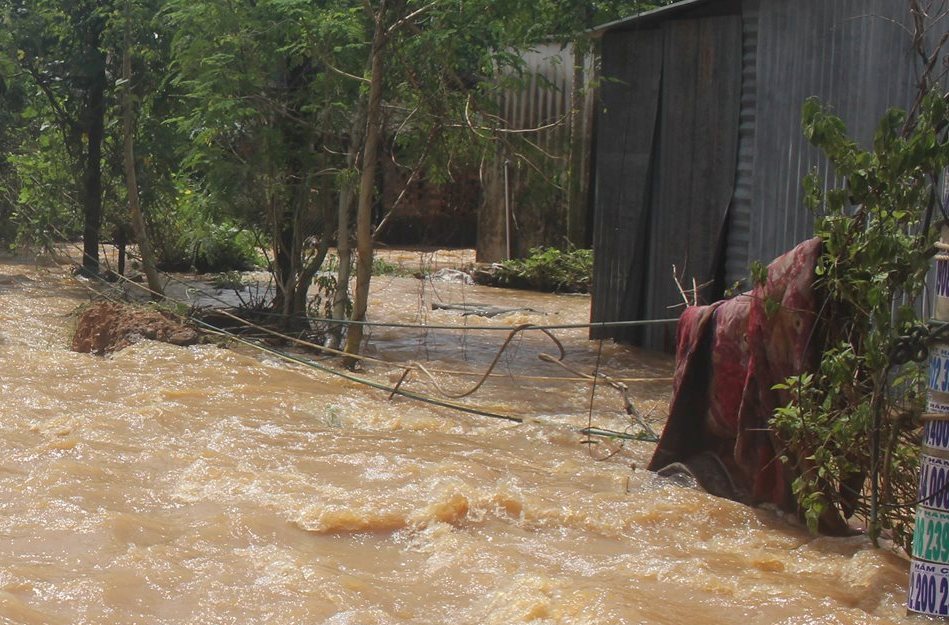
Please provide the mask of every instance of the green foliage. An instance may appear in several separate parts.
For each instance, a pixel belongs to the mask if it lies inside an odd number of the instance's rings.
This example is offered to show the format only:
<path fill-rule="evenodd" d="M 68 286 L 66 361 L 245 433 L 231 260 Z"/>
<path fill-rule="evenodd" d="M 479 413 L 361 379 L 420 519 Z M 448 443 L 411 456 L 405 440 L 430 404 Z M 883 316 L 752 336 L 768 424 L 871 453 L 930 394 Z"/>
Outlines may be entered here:
<path fill-rule="evenodd" d="M 211 272 L 243 271 L 265 264 L 257 250 L 257 240 L 253 232 L 240 226 L 235 220 L 218 215 L 216 205 L 212 198 L 180 181 L 173 202 L 163 206 L 162 210 L 150 212 L 149 219 L 150 232 L 159 267 L 166 271 L 196 271 L 204 273 Z"/>
<path fill-rule="evenodd" d="M 334 57 L 328 65 L 361 75 L 353 66 L 365 61 L 363 36 L 366 18 L 360 4 L 346 2 L 316 3 L 299 0 L 265 0 L 258 2 L 231 2 L 227 0 L 168 0 L 162 13 L 176 32 L 172 44 L 175 72 L 170 81 L 187 99 L 202 105 L 188 107 L 169 121 L 188 138 L 184 162 L 188 177 L 198 181 L 220 212 L 216 219 L 248 225 L 260 232 L 270 255 L 277 295 L 272 305 L 286 315 L 305 313 L 305 295 L 321 255 L 312 253 L 311 240 L 325 246 L 335 233 L 334 182 L 350 146 L 342 128 L 351 128 L 361 83 L 333 71 L 321 62 L 324 57 Z M 204 230 L 201 248 L 215 255 L 233 252 L 210 244 L 224 241 L 213 228 Z"/>
<path fill-rule="evenodd" d="M 234 271 L 246 271 L 262 264 L 255 248 L 255 239 L 252 234 L 229 222 L 217 223 L 202 222 L 200 228 L 189 228 L 189 219 L 177 220 L 175 215 L 166 213 L 164 217 L 172 217 L 153 230 L 156 234 L 156 254 L 158 267 L 165 271 L 194 271 L 202 273 Z"/>
<path fill-rule="evenodd" d="M 51 141 L 45 147 L 32 152 L 9 155 L 8 161 L 12 167 L 12 173 L 16 176 L 17 196 L 11 216 L 17 228 L 14 245 L 31 247 L 64 238 L 78 238 L 82 231 L 82 219 L 79 207 L 72 199 L 71 191 L 74 183 L 71 170 L 62 166 L 63 151 L 61 145 Z"/>
<path fill-rule="evenodd" d="M 412 272 L 400 264 L 395 264 L 377 256 L 374 256 L 372 264 L 372 276 L 386 276 L 403 277 L 412 275 Z"/>
<path fill-rule="evenodd" d="M 307 307 L 307 313 L 309 317 L 314 318 L 328 319 L 333 318 L 333 311 L 334 301 L 338 286 L 337 276 L 332 273 L 327 271 L 319 273 L 314 280 L 315 293 L 308 302 Z M 347 300 L 346 310 L 344 312 L 347 317 L 351 312 L 351 303 Z M 320 332 L 325 335 L 326 328 L 319 328 Z"/>
<path fill-rule="evenodd" d="M 587 293 L 592 283 L 593 257 L 593 250 L 571 248 L 566 250 L 550 247 L 532 248 L 527 259 L 513 259 L 502 262 L 495 275 L 499 284 L 520 288 L 528 288 L 542 291 Z"/>
<path fill-rule="evenodd" d="M 219 224 L 211 224 L 200 233 L 194 233 L 187 238 L 193 251 L 192 262 L 193 268 L 200 272 L 209 272 L 225 270 L 247 271 L 259 264 L 259 257 L 255 249 L 255 239 L 251 233 L 235 225 L 226 222 Z"/>
<path fill-rule="evenodd" d="M 215 275 L 212 281 L 212 285 L 215 289 L 224 290 L 232 290 L 239 291 L 245 287 L 243 276 L 240 271 L 227 271 Z"/>
<path fill-rule="evenodd" d="M 129 230 L 121 157 L 122 142 L 118 93 L 128 88 L 142 113 L 141 133 L 136 142 L 140 161 L 141 201 L 146 210 L 154 210 L 169 191 L 170 169 L 180 161 L 175 153 L 178 140 L 162 122 L 168 115 L 169 99 L 165 85 L 168 62 L 165 32 L 155 17 L 161 0 L 66 1 L 62 0 L 0 0 L 0 117 L 0 210 L 10 215 L 17 227 L 16 242 L 26 244 L 49 239 L 79 239 L 84 221 L 92 223 L 97 196 L 102 202 L 100 230 L 107 240 L 111 233 Z M 116 79 L 125 43 L 126 9 L 130 16 L 135 81 L 130 86 Z M 102 154 L 99 160 L 91 158 L 90 135 L 99 135 L 101 122 Z M 97 105 L 95 94 L 101 94 L 101 103 Z M 102 186 L 90 182 L 99 177 Z"/>
<path fill-rule="evenodd" d="M 338 236 L 334 213 L 341 191 L 357 187 L 363 163 L 347 156 L 365 154 L 361 129 L 366 127 L 367 78 L 374 16 L 385 14 L 384 149 L 405 172 L 417 169 L 427 182 L 447 182 L 476 169 L 497 154 L 502 143 L 538 162 L 547 158 L 531 138 L 497 133 L 499 92 L 534 83 L 518 51 L 548 39 L 586 41 L 590 26 L 663 3 L 626 0 L 522 0 L 443 3 L 412 0 L 382 4 L 377 0 L 0 0 L 0 221 L 12 215 L 21 242 L 80 236 L 100 196 L 103 200 L 103 233 L 129 231 L 121 155 L 120 97 L 130 93 L 137 121 L 135 143 L 141 204 L 164 269 L 228 270 L 255 262 L 256 248 L 266 247 L 279 295 L 297 314 L 325 250 Z M 543 176 L 528 180 L 526 196 L 541 206 L 560 200 L 564 184 L 563 162 L 545 163 Z M 103 140 L 102 158 L 90 158 L 91 131 L 101 121 Z M 119 63 L 130 47 L 133 81 L 119 80 Z M 182 198 L 182 179 L 195 196 Z"/>
<path fill-rule="evenodd" d="M 824 245 L 817 272 L 817 287 L 826 300 L 822 307 L 823 351 L 817 373 L 798 376 L 777 387 L 789 397 L 789 403 L 776 411 L 771 424 L 786 447 L 785 461 L 795 466 L 800 476 L 792 486 L 812 530 L 830 505 L 848 512 L 852 508 L 868 516 L 871 537 L 875 539 L 886 529 L 903 545 L 910 545 L 913 510 L 892 505 L 912 501 L 916 492 L 917 420 L 923 405 L 923 372 L 921 366 L 894 367 L 890 359 L 898 338 L 923 325 L 914 308 L 923 291 L 932 256 L 935 230 L 925 228 L 927 211 L 934 209 L 935 182 L 949 162 L 946 101 L 937 92 L 929 93 L 914 116 L 891 109 L 880 122 L 871 150 L 862 150 L 847 135 L 843 122 L 812 98 L 802 108 L 805 137 L 825 152 L 838 178 L 847 180 L 846 186 L 825 191 L 816 172 L 805 180 L 807 204 L 816 213 L 816 233 Z M 879 505 L 872 508 L 863 478 L 873 475 L 875 466 L 879 469 Z"/>
<path fill-rule="evenodd" d="M 751 263 L 750 270 L 752 284 L 756 286 L 761 286 L 767 283 L 767 266 L 757 260 L 755 260 Z"/>

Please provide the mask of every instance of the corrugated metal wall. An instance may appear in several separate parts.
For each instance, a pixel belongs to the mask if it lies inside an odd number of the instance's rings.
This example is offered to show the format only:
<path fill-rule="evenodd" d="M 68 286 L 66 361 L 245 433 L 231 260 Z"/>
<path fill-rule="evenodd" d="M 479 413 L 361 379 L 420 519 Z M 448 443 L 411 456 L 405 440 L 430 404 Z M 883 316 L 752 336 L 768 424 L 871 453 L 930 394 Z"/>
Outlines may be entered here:
<path fill-rule="evenodd" d="M 645 297 L 645 317 L 655 319 L 671 317 L 680 312 L 684 303 L 675 278 L 688 290 L 698 285 L 701 298 L 709 297 L 722 260 L 719 249 L 724 249 L 727 211 L 732 198 L 736 169 L 741 82 L 742 24 L 737 14 L 696 19 L 679 19 L 663 23 L 664 47 L 657 155 L 651 175 L 655 191 L 651 202 L 650 251 Z M 671 349 L 674 345 L 674 327 L 654 325 L 645 332 L 643 345 L 657 349 Z"/>
<path fill-rule="evenodd" d="M 812 235 L 812 218 L 803 205 L 802 179 L 814 168 L 831 183 L 834 179 L 823 156 L 804 139 L 801 129 L 801 106 L 808 96 L 818 96 L 840 115 L 854 139 L 868 148 L 879 119 L 889 106 L 909 107 L 915 92 L 915 60 L 911 48 L 907 3 L 901 0 L 760 0 L 757 65 L 757 124 L 749 259 L 767 261 Z"/>
<path fill-rule="evenodd" d="M 644 294 L 647 274 L 647 259 L 649 254 L 651 189 L 650 174 L 653 159 L 663 60 L 663 32 L 661 28 L 638 31 L 634 38 L 625 33 L 608 33 L 603 40 L 601 73 L 605 78 L 600 86 L 596 165 L 594 187 L 596 211 L 594 225 L 594 293 L 591 313 L 594 320 L 641 318 L 646 314 Z M 633 342 L 641 341 L 643 334 L 638 328 L 615 328 L 595 335 Z"/>
<path fill-rule="evenodd" d="M 684 305 L 672 272 L 689 288 L 715 280 L 724 260 L 727 209 L 732 199 L 737 153 L 741 87 L 742 23 L 736 11 L 697 18 L 688 14 L 631 32 L 607 33 L 602 43 L 602 81 L 595 186 L 596 220 L 594 225 L 595 273 L 592 318 L 596 320 L 668 318 L 678 313 Z M 674 328 L 668 326 L 592 333 L 664 349 L 671 347 Z"/>
<path fill-rule="evenodd" d="M 522 53 L 524 84 L 504 91 L 500 96 L 499 113 L 505 129 L 516 131 L 552 126 L 541 131 L 506 136 L 507 140 L 483 173 L 485 192 L 478 225 L 478 258 L 485 263 L 507 259 L 506 234 L 510 231 L 512 257 L 522 257 L 533 247 L 544 245 L 562 246 L 569 238 L 586 238 L 587 201 L 571 206 L 565 173 L 571 161 L 571 147 L 575 132 L 582 135 L 576 143 L 584 152 L 575 164 L 581 170 L 577 175 L 583 181 L 588 180 L 589 148 L 593 115 L 591 91 L 584 85 L 575 90 L 577 62 L 583 67 L 580 76 L 585 82 L 592 79 L 592 59 L 576 59 L 571 45 L 543 44 Z M 505 192 L 512 214 L 510 222 L 506 218 Z M 575 240 L 574 244 L 584 247 L 586 240 Z M 507 183 L 505 187 L 505 162 L 507 162 Z M 580 113 L 572 115 L 575 105 Z"/>
<path fill-rule="evenodd" d="M 748 257 L 750 245 L 754 179 L 755 133 L 757 122 L 757 62 L 758 40 L 758 0 L 746 0 L 742 7 L 742 83 L 737 170 L 730 217 L 724 273 L 724 287 L 729 288 L 737 282 L 744 282 L 748 274 Z"/>
<path fill-rule="evenodd" d="M 527 80 L 522 89 L 508 90 L 502 94 L 500 107 L 501 115 L 509 129 L 518 130 L 540 127 L 564 118 L 570 109 L 573 78 L 574 57 L 572 45 L 544 44 L 519 54 L 524 64 L 522 70 Z M 545 148 L 555 148 L 566 140 L 569 134 L 569 125 L 563 124 L 549 130 L 538 133 L 534 141 Z"/>
<path fill-rule="evenodd" d="M 714 135 L 669 159 L 668 134 L 677 128 L 664 122 L 682 116 L 686 103 L 664 84 L 658 114 L 652 115 L 643 94 L 625 84 L 639 85 L 652 69 L 638 67 L 634 55 L 654 46 L 654 33 L 682 20 L 699 20 L 725 30 L 734 27 L 713 15 L 734 8 L 727 0 L 694 3 L 697 10 L 670 12 L 669 17 L 644 23 L 630 22 L 604 36 L 602 47 L 604 77 L 614 71 L 621 84 L 603 83 L 597 154 L 594 299 L 591 318 L 600 321 L 666 317 L 655 284 L 671 284 L 670 269 L 655 251 L 663 246 L 716 245 L 711 232 L 698 232 L 680 219 L 681 238 L 671 238 L 667 225 L 690 214 L 683 206 L 702 206 L 706 192 L 714 195 L 722 182 L 729 185 L 731 202 L 722 276 L 726 286 L 747 276 L 750 260 L 767 262 L 812 235 L 812 218 L 803 205 L 802 180 L 814 168 L 831 184 L 836 183 L 824 158 L 803 139 L 800 110 L 806 97 L 818 96 L 841 116 L 853 137 L 868 148 L 878 121 L 889 106 L 909 107 L 916 92 L 917 61 L 912 52 L 912 25 L 905 0 L 741 0 L 740 54 L 733 59 L 741 78 L 740 99 L 732 104 L 726 96 L 707 106 L 725 108 L 733 105 L 739 121 L 735 126 L 736 159 L 718 158 L 715 167 L 706 167 L 707 154 L 724 146 L 720 135 Z M 668 339 L 651 330 L 644 333 L 629 331 L 593 333 L 668 349 Z M 661 64 L 667 72 L 669 56 L 689 47 L 686 40 L 666 50 Z M 704 40 L 701 46 L 732 46 L 728 37 Z M 659 119 L 660 140 L 643 130 L 653 119 Z M 710 219 L 696 221 L 708 231 L 719 207 L 707 207 Z M 946 19 L 930 33 L 936 40 L 946 29 Z M 692 262 L 688 271 L 701 279 L 703 267 Z M 692 184 L 698 170 L 708 187 Z M 677 197 L 670 204 L 662 199 L 663 193 Z M 718 123 L 728 125 L 728 116 L 723 114 Z"/>

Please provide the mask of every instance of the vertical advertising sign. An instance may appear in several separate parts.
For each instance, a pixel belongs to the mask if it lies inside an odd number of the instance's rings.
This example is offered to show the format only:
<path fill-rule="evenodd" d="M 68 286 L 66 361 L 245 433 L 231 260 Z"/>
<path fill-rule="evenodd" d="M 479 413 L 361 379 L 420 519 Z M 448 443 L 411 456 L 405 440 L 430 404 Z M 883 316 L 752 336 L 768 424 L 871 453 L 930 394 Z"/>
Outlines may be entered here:
<path fill-rule="evenodd" d="M 916 512 L 907 604 L 908 611 L 933 616 L 949 617 L 949 344 L 937 344 L 930 347 L 927 410 L 930 417 L 924 424 L 920 462 L 919 503 Z M 936 266 L 935 300 L 933 307 L 934 316 L 937 321 L 949 321 L 949 263 L 944 252 L 937 257 Z M 942 243 L 949 243 L 949 227 L 943 225 L 941 239 Z"/>

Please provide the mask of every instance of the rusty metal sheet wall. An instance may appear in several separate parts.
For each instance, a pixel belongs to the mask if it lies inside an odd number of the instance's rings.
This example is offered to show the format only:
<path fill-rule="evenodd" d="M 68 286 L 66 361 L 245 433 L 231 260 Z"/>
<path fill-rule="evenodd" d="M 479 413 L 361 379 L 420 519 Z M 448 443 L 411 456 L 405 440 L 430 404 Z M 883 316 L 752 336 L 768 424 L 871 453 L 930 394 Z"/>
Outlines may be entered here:
<path fill-rule="evenodd" d="M 499 112 L 503 127 L 509 130 L 546 129 L 535 132 L 509 136 L 511 145 L 499 148 L 493 162 L 481 171 L 486 194 L 479 217 L 478 259 L 486 263 L 507 258 L 506 231 L 511 230 L 512 257 L 524 257 L 530 248 L 545 245 L 562 246 L 569 237 L 567 225 L 572 219 L 586 223 L 587 205 L 573 207 L 568 205 L 566 190 L 556 188 L 557 181 L 562 182 L 571 157 L 571 141 L 578 132 L 588 140 L 578 142 L 585 156 L 578 164 L 584 170 L 589 162 L 589 139 L 592 123 L 592 97 L 590 89 L 574 90 L 575 65 L 580 63 L 585 81 L 590 81 L 593 71 L 592 58 L 576 59 L 572 45 L 540 44 L 529 50 L 519 52 L 524 64 L 522 68 L 524 83 L 517 88 L 508 89 L 499 96 Z M 510 223 L 506 221 L 505 192 L 512 212 Z M 529 197 L 543 188 L 549 197 Z M 509 163 L 505 188 L 504 162 Z M 517 145 L 522 140 L 530 141 L 532 146 Z M 581 111 L 579 115 L 570 115 L 575 106 Z M 581 216 L 571 215 L 570 211 L 584 212 Z M 584 241 L 573 241 L 580 247 Z M 532 159 L 529 165 L 523 157 Z M 571 126 L 577 120 L 579 127 Z"/>

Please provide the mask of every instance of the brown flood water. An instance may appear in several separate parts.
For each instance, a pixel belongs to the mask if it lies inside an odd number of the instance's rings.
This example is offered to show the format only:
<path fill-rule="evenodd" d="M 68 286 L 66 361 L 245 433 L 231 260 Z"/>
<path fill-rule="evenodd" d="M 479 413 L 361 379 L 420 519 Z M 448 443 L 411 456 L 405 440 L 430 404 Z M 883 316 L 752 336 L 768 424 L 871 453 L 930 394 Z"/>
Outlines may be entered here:
<path fill-rule="evenodd" d="M 516 624 L 865 624 L 909 622 L 903 608 L 908 563 L 887 551 L 871 549 L 865 539 L 815 538 L 783 518 L 663 482 L 642 469 L 653 446 L 631 441 L 608 461 L 600 461 L 616 444 L 585 445 L 574 429 L 587 424 L 590 386 L 572 381 L 536 379 L 570 375 L 537 359 L 538 351 L 555 352 L 552 343 L 538 334 L 517 338 L 492 379 L 467 402 L 481 408 L 538 419 L 521 425 L 472 416 L 399 398 L 275 359 L 206 346 L 185 349 L 145 341 L 106 359 L 67 350 L 72 311 L 89 296 L 64 269 L 0 264 L 0 622 L 48 624 Z M 372 319 L 500 325 L 586 321 L 590 300 L 381 277 L 375 284 Z M 425 333 L 373 329 L 369 352 L 385 360 L 416 360 L 441 371 L 483 371 L 506 335 L 482 331 Z M 605 371 L 622 378 L 664 378 L 672 374 L 669 358 L 606 344 L 599 355 Z M 429 309 L 432 298 L 536 309 L 490 320 Z M 660 425 L 668 399 L 669 381 L 629 382 L 637 405 Z M 598 388 L 591 422 L 600 427 L 623 430 L 622 404 L 615 390 Z M 590 371 L 599 345 L 573 329 L 559 332 L 572 366 Z M 477 378 L 437 373 L 446 389 L 462 390 Z M 366 375 L 382 380 L 397 379 L 400 369 L 372 363 Z M 421 377 L 411 377 L 407 389 L 433 394 Z"/>

